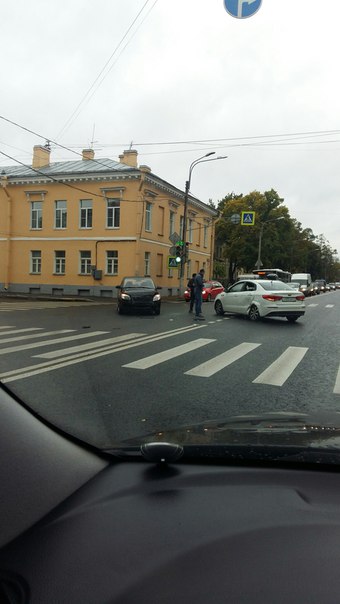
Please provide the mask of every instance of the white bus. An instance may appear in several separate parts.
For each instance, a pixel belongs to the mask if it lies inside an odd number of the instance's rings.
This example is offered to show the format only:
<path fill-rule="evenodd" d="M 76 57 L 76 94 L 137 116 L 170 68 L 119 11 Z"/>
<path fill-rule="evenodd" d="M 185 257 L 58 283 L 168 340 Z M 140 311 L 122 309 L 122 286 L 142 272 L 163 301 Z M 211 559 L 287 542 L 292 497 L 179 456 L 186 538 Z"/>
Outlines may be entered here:
<path fill-rule="evenodd" d="M 258 278 L 263 279 L 269 279 L 273 280 L 275 279 L 280 280 L 286 283 L 288 283 L 292 280 L 292 276 L 290 272 L 281 269 L 275 268 L 267 268 L 263 269 L 257 269 L 253 270 L 253 274 L 258 276 Z"/>

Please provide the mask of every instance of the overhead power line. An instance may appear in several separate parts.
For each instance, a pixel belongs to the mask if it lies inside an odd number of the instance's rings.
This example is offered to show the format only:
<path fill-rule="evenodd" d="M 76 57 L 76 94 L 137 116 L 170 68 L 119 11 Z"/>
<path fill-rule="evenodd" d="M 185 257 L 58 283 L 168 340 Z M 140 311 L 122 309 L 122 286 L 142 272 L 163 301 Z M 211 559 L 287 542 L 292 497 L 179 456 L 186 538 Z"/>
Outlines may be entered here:
<path fill-rule="evenodd" d="M 80 113 L 86 100 L 88 103 L 99 88 L 119 59 L 122 54 L 154 7 L 159 0 L 156 0 L 147 13 L 121 51 L 109 68 L 109 65 L 122 44 L 135 24 L 149 2 L 151 0 L 146 0 L 146 1 L 135 17 L 123 36 L 108 59 L 95 79 L 62 128 L 56 138 L 60 138 L 69 128 Z M 91 90 L 93 91 L 90 97 Z"/>

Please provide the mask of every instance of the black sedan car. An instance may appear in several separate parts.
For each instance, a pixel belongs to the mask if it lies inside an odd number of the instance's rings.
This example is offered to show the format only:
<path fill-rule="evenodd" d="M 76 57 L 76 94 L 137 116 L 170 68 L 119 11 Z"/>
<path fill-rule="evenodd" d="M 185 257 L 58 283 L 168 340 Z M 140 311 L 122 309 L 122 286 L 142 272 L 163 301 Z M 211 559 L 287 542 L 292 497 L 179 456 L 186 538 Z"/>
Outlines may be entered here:
<path fill-rule="evenodd" d="M 116 286 L 118 290 L 117 303 L 117 310 L 119 314 L 130 311 L 141 311 L 148 310 L 153 312 L 157 315 L 160 315 L 161 301 L 161 297 L 159 292 L 152 279 L 148 277 L 124 277 L 120 285 Z"/>

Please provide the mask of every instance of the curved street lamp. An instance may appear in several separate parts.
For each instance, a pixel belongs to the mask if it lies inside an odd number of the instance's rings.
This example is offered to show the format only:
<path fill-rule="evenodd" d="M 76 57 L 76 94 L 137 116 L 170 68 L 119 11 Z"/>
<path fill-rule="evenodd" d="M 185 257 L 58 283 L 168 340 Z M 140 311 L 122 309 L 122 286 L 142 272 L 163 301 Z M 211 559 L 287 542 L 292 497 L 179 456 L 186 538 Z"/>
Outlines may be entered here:
<path fill-rule="evenodd" d="M 183 222 L 183 226 L 181 236 L 182 240 L 185 244 L 186 240 L 187 228 L 187 216 L 188 202 L 191 180 L 192 171 L 197 164 L 205 162 L 218 160 L 227 158 L 227 156 L 219 156 L 214 158 L 208 159 L 211 155 L 215 155 L 216 151 L 212 151 L 197 159 L 190 164 L 189 171 L 188 179 L 185 184 L 184 209 Z M 184 264 L 183 259 L 180 268 L 180 285 L 179 287 L 180 291 L 180 295 L 182 292 L 182 284 L 184 273 Z"/>
<path fill-rule="evenodd" d="M 265 224 L 276 221 L 281 220 L 285 218 L 284 216 L 279 216 L 279 217 L 267 220 L 262 223 L 260 229 L 259 238 L 258 251 L 258 255 L 257 260 L 255 265 L 258 271 L 262 266 L 261 253 L 262 239 L 264 227 Z"/>

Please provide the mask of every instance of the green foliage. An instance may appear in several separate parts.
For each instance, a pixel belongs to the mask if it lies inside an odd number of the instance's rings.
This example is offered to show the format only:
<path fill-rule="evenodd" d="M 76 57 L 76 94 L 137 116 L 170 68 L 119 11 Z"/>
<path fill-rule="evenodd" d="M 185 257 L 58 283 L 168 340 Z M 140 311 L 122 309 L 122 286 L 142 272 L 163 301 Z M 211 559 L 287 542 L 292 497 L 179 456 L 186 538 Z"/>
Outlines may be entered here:
<path fill-rule="evenodd" d="M 303 229 L 301 224 L 295 219 L 290 217 L 288 208 L 275 190 L 272 189 L 263 193 L 253 191 L 246 195 L 231 193 L 226 195 L 218 204 L 220 216 L 216 224 L 216 245 L 223 250 L 223 258 L 229 262 L 229 280 L 233 282 L 239 269 L 250 272 L 255 268 L 258 257 L 260 234 L 261 236 L 261 259 L 263 267 L 279 268 L 292 272 L 307 272 L 312 274 L 312 278 L 324 277 L 329 280 L 339 280 L 339 261 L 335 257 L 337 251 L 332 249 L 323 235 L 316 236 L 310 228 Z M 231 220 L 232 215 L 237 214 L 241 216 L 241 211 L 255 211 L 255 226 L 243 226 L 239 224 L 234 224 Z"/>

